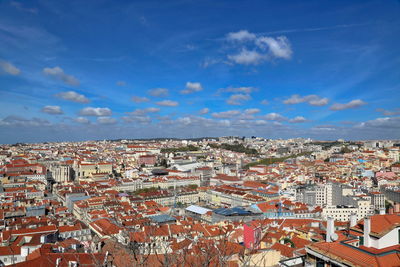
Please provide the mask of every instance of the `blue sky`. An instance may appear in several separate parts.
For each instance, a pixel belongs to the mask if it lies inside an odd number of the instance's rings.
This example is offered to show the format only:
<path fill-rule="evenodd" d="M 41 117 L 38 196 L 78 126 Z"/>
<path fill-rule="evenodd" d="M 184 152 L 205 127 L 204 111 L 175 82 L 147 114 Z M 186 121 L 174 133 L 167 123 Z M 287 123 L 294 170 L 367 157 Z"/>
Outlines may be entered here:
<path fill-rule="evenodd" d="M 0 143 L 83 140 L 113 138 L 192 137 L 233 135 L 248 136 L 255 135 L 271 138 L 311 137 L 317 139 L 400 139 L 400 1 L 137 1 L 2 1 L 0 3 Z"/>

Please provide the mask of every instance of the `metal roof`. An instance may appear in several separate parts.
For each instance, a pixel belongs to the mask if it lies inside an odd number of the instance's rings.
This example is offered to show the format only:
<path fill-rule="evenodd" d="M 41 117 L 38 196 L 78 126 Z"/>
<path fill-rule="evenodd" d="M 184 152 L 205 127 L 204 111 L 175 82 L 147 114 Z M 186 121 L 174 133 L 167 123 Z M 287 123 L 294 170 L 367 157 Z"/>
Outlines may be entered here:
<path fill-rule="evenodd" d="M 187 212 L 188 211 L 202 215 L 203 215 L 209 211 L 213 211 L 212 210 L 205 208 L 195 205 L 192 205 L 186 208 Z"/>
<path fill-rule="evenodd" d="M 214 213 L 221 215 L 228 216 L 239 216 L 252 215 L 252 212 L 239 207 L 236 207 L 232 208 L 221 208 L 214 210 Z"/>
<path fill-rule="evenodd" d="M 159 223 L 169 222 L 172 221 L 176 221 L 176 219 L 174 217 L 164 214 L 160 215 L 152 216 L 148 217 L 153 221 Z"/>

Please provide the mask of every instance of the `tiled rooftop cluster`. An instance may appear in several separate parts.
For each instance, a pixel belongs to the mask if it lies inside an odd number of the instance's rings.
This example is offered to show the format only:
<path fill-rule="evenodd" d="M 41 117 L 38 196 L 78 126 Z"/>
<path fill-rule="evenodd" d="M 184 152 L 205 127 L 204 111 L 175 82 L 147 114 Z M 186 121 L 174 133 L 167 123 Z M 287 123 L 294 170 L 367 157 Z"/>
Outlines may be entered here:
<path fill-rule="evenodd" d="M 235 266 L 311 266 L 330 262 L 339 266 L 400 266 L 400 146 L 392 141 L 344 142 L 320 142 L 307 139 L 269 140 L 262 138 L 225 137 L 217 139 L 189 140 L 155 140 L 139 141 L 131 140 L 5 145 L 0 146 L 0 262 L 7 266 Z M 222 144 L 255 149 L 258 154 L 250 154 L 224 149 Z"/>

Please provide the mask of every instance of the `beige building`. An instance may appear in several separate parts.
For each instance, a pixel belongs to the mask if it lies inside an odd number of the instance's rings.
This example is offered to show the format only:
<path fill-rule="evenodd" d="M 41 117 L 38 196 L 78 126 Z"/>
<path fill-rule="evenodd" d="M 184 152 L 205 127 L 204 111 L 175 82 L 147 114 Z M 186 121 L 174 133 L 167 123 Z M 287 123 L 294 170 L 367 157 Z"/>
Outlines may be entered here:
<path fill-rule="evenodd" d="M 322 213 L 322 217 L 323 219 L 327 219 L 328 217 L 332 217 L 334 219 L 338 221 L 349 221 L 350 219 L 350 215 L 353 213 L 357 215 L 357 220 L 360 220 L 365 217 L 374 214 L 374 207 L 369 200 L 358 200 L 357 202 L 357 206 L 348 206 L 344 205 L 332 206 L 327 206 L 323 209 Z"/>
<path fill-rule="evenodd" d="M 86 163 L 82 162 L 77 165 L 76 174 L 77 179 L 84 178 L 90 178 L 94 175 L 99 174 L 111 174 L 113 169 L 112 163 Z"/>

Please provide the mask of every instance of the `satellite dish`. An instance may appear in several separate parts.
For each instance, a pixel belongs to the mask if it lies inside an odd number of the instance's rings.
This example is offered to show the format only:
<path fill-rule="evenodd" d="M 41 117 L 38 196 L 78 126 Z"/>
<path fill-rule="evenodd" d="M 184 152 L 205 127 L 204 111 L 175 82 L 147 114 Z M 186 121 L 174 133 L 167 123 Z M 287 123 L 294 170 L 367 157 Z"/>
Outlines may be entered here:
<path fill-rule="evenodd" d="M 337 241 L 338 239 L 338 235 L 335 233 L 333 233 L 333 235 L 332 233 L 330 237 L 332 241 Z"/>

